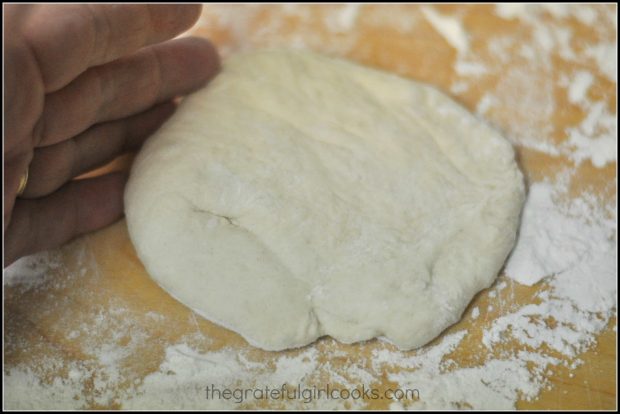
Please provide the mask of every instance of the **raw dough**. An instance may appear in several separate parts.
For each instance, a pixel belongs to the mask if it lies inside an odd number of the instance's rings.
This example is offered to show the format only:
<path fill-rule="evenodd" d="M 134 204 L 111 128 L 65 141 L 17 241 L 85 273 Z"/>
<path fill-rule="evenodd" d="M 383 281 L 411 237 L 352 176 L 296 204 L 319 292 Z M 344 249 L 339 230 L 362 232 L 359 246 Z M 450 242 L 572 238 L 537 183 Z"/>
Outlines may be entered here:
<path fill-rule="evenodd" d="M 152 278 L 174 297 L 203 316 L 237 332 L 254 345 L 270 351 L 302 346 L 325 334 L 347 343 L 383 336 L 404 350 L 424 345 L 458 320 L 474 294 L 492 284 L 513 245 L 524 196 L 523 181 L 510 144 L 499 134 L 442 93 L 430 86 L 355 64 L 307 52 L 261 51 L 234 56 L 225 61 L 222 72 L 209 86 L 185 99 L 175 115 L 147 142 L 135 161 L 125 195 L 127 224 L 137 252 Z"/>

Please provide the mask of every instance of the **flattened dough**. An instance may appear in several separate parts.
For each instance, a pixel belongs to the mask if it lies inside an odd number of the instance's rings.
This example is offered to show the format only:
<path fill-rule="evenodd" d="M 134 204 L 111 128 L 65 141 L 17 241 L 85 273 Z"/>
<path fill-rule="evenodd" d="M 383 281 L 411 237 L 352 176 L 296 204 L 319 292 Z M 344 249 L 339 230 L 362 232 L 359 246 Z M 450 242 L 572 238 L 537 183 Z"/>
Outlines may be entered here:
<path fill-rule="evenodd" d="M 133 166 L 125 197 L 128 229 L 136 250 L 152 278 L 174 297 L 204 317 L 238 332 L 255 346 L 271 351 L 303 346 L 326 334 L 347 343 L 383 336 L 405 350 L 424 345 L 458 320 L 473 296 L 494 281 L 514 243 L 524 195 L 523 181 L 510 144 L 499 134 L 434 87 L 348 62 L 306 52 L 271 50 L 237 55 L 225 60 L 222 72 L 209 86 L 185 99 L 174 116 L 145 144 Z"/>

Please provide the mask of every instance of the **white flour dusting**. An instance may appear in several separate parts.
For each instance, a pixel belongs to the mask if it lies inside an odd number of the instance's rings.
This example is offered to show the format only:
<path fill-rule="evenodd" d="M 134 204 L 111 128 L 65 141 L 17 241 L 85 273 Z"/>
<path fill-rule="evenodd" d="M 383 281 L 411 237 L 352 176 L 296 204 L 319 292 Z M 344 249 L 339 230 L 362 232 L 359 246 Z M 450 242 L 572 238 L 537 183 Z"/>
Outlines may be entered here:
<path fill-rule="evenodd" d="M 553 199 L 562 195 L 561 188 L 545 182 L 531 184 L 522 216 L 519 239 L 506 266 L 506 275 L 523 284 L 532 285 L 540 281 L 543 277 L 554 275 L 558 278 L 566 278 L 579 279 L 571 276 L 575 270 L 583 267 L 594 269 L 599 263 L 608 265 L 599 269 L 591 282 L 596 282 L 595 278 L 600 278 L 597 284 L 615 280 L 614 276 L 616 269 L 614 258 L 616 218 L 606 218 L 606 212 L 601 210 L 594 196 L 587 194 L 563 204 Z M 600 297 L 587 298 L 585 303 L 598 302 Z M 606 284 L 602 286 L 612 292 L 616 289 Z M 604 260 L 607 255 L 611 260 Z"/>
<path fill-rule="evenodd" d="M 581 123 L 574 127 L 567 128 L 568 140 L 560 147 L 577 165 L 586 160 L 590 160 L 595 167 L 601 168 L 609 163 L 617 161 L 617 123 L 616 116 L 610 113 L 605 102 L 599 102 L 593 103 L 586 101 L 582 106 L 587 114 Z"/>
<path fill-rule="evenodd" d="M 450 16 L 439 16 L 435 11 L 424 14 L 434 26 L 459 52 L 453 68 L 460 77 L 451 87 L 451 92 L 459 94 L 469 90 L 469 86 L 484 80 L 486 76 L 498 76 L 494 89 L 485 93 L 478 104 L 477 113 L 487 114 L 494 104 L 503 108 L 511 108 L 510 116 L 497 120 L 504 128 L 509 138 L 517 145 L 555 156 L 565 155 L 578 165 L 589 160 L 597 169 L 617 160 L 617 128 L 614 115 L 610 111 L 611 104 L 605 101 L 609 96 L 600 97 L 594 102 L 587 92 L 596 85 L 595 73 L 615 82 L 617 77 L 617 44 L 615 40 L 617 25 L 614 13 L 606 13 L 589 5 L 574 6 L 550 4 L 543 5 L 510 3 L 496 5 L 496 14 L 503 19 L 518 19 L 525 25 L 531 27 L 530 37 L 499 36 L 487 42 L 486 50 L 474 50 L 466 46 L 470 37 L 457 20 Z M 556 144 L 557 127 L 550 120 L 558 108 L 555 88 L 565 88 L 568 102 L 580 108 L 584 112 L 580 124 L 567 126 L 562 132 L 566 139 L 562 145 Z M 599 37 L 595 41 L 576 38 L 574 31 L 568 22 L 573 17 L 583 24 L 594 25 Z M 558 66 L 557 58 L 567 63 L 578 63 L 581 69 L 567 73 L 564 66 Z M 523 61 L 513 58 L 515 50 Z M 558 20 L 551 21 L 546 18 L 550 15 Z M 491 120 L 495 120 L 494 114 L 490 113 Z"/>
<path fill-rule="evenodd" d="M 3 282 L 5 286 L 17 286 L 22 289 L 30 289 L 42 284 L 47 279 L 49 270 L 59 268 L 62 264 L 59 255 L 49 252 L 43 252 L 25 257 L 15 262 L 3 272 Z"/>
<path fill-rule="evenodd" d="M 576 72 L 573 80 L 569 83 L 568 88 L 568 100 L 573 104 L 580 104 L 581 102 L 586 100 L 588 90 L 594 81 L 594 77 L 590 72 L 581 70 Z"/>
<path fill-rule="evenodd" d="M 340 33 L 345 32 L 352 30 L 355 24 L 361 4 L 349 3 L 350 4 L 343 5 L 339 12 L 334 13 L 329 15 L 326 21 L 329 28 L 332 32 Z"/>
<path fill-rule="evenodd" d="M 407 34 L 424 18 L 458 52 L 453 66 L 455 77 L 450 89 L 453 94 L 466 94 L 491 77 L 495 79 L 475 103 L 477 113 L 500 125 L 514 144 L 555 157 L 565 156 L 575 163 L 557 177 L 530 183 L 528 199 L 524 209 L 518 242 L 506 266 L 506 275 L 486 295 L 489 305 L 475 306 L 467 316 L 483 331 L 481 337 L 465 330 L 449 330 L 437 343 L 413 352 L 400 352 L 385 343 L 372 344 L 367 356 L 354 359 L 330 340 L 288 353 L 275 353 L 265 361 L 254 357 L 250 349 L 227 347 L 214 351 L 203 351 L 200 345 L 210 340 L 198 331 L 162 348 L 161 359 L 143 376 L 129 362 L 134 355 L 148 353 L 158 341 L 122 303 L 92 309 L 79 325 L 64 332 L 65 341 L 82 341 L 84 361 L 68 361 L 53 355 L 35 364 L 7 365 L 4 372 L 6 408 L 37 409 L 77 409 L 109 406 L 128 409 L 225 409 L 266 407 L 258 401 L 206 400 L 204 390 L 207 385 L 244 388 L 287 385 L 310 387 L 327 383 L 344 387 L 377 386 L 385 382 L 419 390 L 420 401 L 391 401 L 391 409 L 513 409 L 518 399 L 531 400 L 550 387 L 549 376 L 559 367 L 573 371 L 583 363 L 578 355 L 594 346 L 596 338 L 617 314 L 617 222 L 615 202 L 586 191 L 569 197 L 570 182 L 578 177 L 578 165 L 588 161 L 599 168 L 616 162 L 616 118 L 602 96 L 593 93 L 600 84 L 599 77 L 616 80 L 616 39 L 601 29 L 599 39 L 577 42 L 567 22 L 573 18 L 584 25 L 616 27 L 615 19 L 588 5 L 540 5 L 504 4 L 494 7 L 499 19 L 516 19 L 530 28 L 527 40 L 506 35 L 495 37 L 476 48 L 461 14 L 440 13 L 431 5 L 414 13 L 401 11 L 400 6 L 382 7 L 365 14 L 368 5 L 339 5 L 322 17 L 326 30 L 338 36 L 338 41 L 328 42 L 320 35 L 306 30 L 313 19 L 312 6 L 282 5 L 282 18 L 267 19 L 258 28 L 253 24 L 267 6 L 209 5 L 203 21 L 229 29 L 230 39 L 222 53 L 262 46 L 286 45 L 344 55 L 356 47 L 355 27 L 391 27 Z M 49 275 L 63 267 L 58 255 L 45 253 L 20 260 L 4 272 L 4 285 L 19 292 L 55 287 Z M 365 407 L 365 402 L 322 399 L 305 402 L 299 400 L 271 401 L 268 407 L 333 409 Z M 532 302 L 515 309 L 505 297 L 517 283 L 540 286 Z M 558 132 L 552 117 L 569 104 L 583 112 L 579 122 Z M 171 323 L 167 315 L 149 310 L 142 318 L 165 327 Z M 474 363 L 458 363 L 458 351 L 467 344 L 467 349 L 478 349 Z M 21 338 L 7 337 L 5 351 L 22 347 Z M 85 268 L 94 266 L 87 251 L 78 255 Z M 298 29 L 277 35 L 287 21 L 294 21 Z M 556 58 L 578 66 L 555 66 Z M 502 117 L 508 107 L 510 116 Z M 558 99 L 563 93 L 566 104 Z"/>
<path fill-rule="evenodd" d="M 432 8 L 430 7 L 423 7 L 422 11 L 427 19 L 432 25 L 446 40 L 460 55 L 467 53 L 469 48 L 469 41 L 467 33 L 464 29 L 461 21 L 454 17 L 441 15 Z"/>

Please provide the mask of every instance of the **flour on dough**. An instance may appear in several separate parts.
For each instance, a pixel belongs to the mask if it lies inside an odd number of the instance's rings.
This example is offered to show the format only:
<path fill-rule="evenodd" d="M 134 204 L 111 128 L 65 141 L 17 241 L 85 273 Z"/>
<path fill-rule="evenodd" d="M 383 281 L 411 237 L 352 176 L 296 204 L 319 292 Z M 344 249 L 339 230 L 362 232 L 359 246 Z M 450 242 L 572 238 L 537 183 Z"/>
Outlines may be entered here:
<path fill-rule="evenodd" d="M 203 316 L 237 332 L 255 346 L 271 351 L 303 346 L 326 334 L 346 344 L 383 336 L 405 350 L 424 345 L 458 320 L 475 293 L 491 285 L 513 246 L 524 195 L 523 181 L 510 144 L 501 135 L 433 87 L 349 62 L 307 52 L 261 51 L 236 55 L 224 62 L 222 73 L 204 89 L 186 98 L 174 116 L 146 143 L 134 163 L 125 196 L 127 221 L 132 242 L 151 277 L 174 297 Z"/>

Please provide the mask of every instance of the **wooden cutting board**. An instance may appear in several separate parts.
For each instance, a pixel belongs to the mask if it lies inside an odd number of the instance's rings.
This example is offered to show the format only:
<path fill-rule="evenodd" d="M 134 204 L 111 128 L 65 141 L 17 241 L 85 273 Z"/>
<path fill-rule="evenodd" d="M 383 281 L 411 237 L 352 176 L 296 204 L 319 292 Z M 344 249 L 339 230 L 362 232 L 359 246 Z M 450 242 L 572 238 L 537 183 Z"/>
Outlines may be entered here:
<path fill-rule="evenodd" d="M 131 350 L 116 361 L 127 381 L 111 381 L 105 372 L 92 368 L 92 376 L 84 380 L 79 390 L 86 408 L 122 408 L 122 398 L 112 398 L 104 402 L 98 397 L 106 380 L 121 394 L 160 368 L 166 348 L 197 332 L 206 341 L 197 340 L 191 345 L 200 352 L 212 352 L 227 348 L 245 352 L 253 361 L 269 366 L 277 355 L 250 347 L 241 337 L 198 316 L 172 298 L 150 279 L 136 255 L 123 220 L 107 228 L 74 241 L 53 254 L 56 264 L 35 287 L 15 286 L 5 288 L 5 367 L 26 366 L 48 383 L 71 374 L 69 367 L 76 362 L 88 366 L 101 357 L 103 345 L 113 343 Z M 455 62 L 462 57 L 446 37 L 431 24 L 417 5 L 369 5 L 347 11 L 337 5 L 281 6 L 230 5 L 226 6 L 207 6 L 194 34 L 210 37 L 225 55 L 244 48 L 280 45 L 301 45 L 434 84 L 474 111 L 485 93 L 496 88 L 500 73 L 475 76 L 473 68 L 464 76 L 455 71 Z M 519 409 L 614 409 L 616 405 L 616 322 L 614 318 L 592 348 L 579 356 L 584 364 L 572 370 L 560 366 L 544 374 L 553 387 L 542 391 L 536 401 L 518 401 Z M 494 287 L 477 295 L 461 321 L 443 334 L 466 330 L 469 334 L 449 356 L 461 367 L 476 366 L 487 354 L 479 346 L 483 330 L 497 318 L 533 301 L 544 284 L 527 287 L 500 276 L 497 283 L 507 282 L 507 288 L 499 291 Z M 484 52 L 494 40 L 509 37 L 531 41 L 531 28 L 521 19 L 498 18 L 492 6 L 432 6 L 441 16 L 457 16 L 468 33 L 470 51 L 479 51 L 478 59 L 490 62 L 497 58 Z M 604 100 L 615 114 L 615 83 L 601 74 L 596 64 L 586 58 L 567 61 L 551 53 L 554 71 L 530 72 L 532 88 L 541 82 L 557 83 L 556 74 L 586 67 L 596 75 L 590 94 L 591 100 Z M 599 169 L 585 161 L 578 167 L 571 190 L 577 194 L 581 188 L 593 189 L 611 200 L 615 199 L 616 162 Z M 330 360 L 335 369 L 352 361 L 369 361 L 373 350 L 387 345 L 374 341 L 353 345 L 338 344 L 328 338 L 314 344 L 321 358 Z M 553 157 L 525 146 L 517 146 L 518 159 L 528 181 L 537 181 L 574 164 L 564 157 Z M 556 105 L 548 120 L 558 132 L 583 120 L 584 112 L 568 102 L 565 92 L 554 90 Z M 582 39 L 596 39 L 601 33 L 596 21 L 589 25 L 557 13 L 540 13 L 550 22 L 560 19 L 574 32 L 573 44 Z M 510 130 L 514 113 L 510 105 L 495 105 L 484 116 L 501 129 Z M 523 66 L 516 50 L 505 50 L 503 68 Z M 125 168 L 131 159 L 125 157 L 106 169 Z M 369 403 L 368 408 L 388 408 L 388 400 Z M 392 385 L 384 374 L 376 387 L 383 389 Z M 601 13 L 616 13 L 615 6 L 598 6 Z M 480 317 L 473 319 L 470 312 L 475 306 L 482 310 Z M 565 138 L 559 133 L 551 136 L 557 143 Z M 135 332 L 140 332 L 142 341 L 134 343 Z M 520 345 L 508 343 L 505 347 L 517 349 Z M 279 354 L 295 355 L 298 351 L 294 350 Z M 514 99 L 521 99 L 517 90 Z"/>

